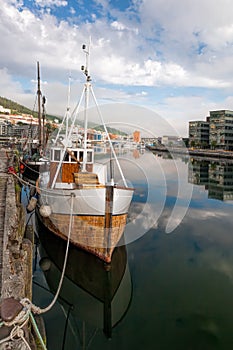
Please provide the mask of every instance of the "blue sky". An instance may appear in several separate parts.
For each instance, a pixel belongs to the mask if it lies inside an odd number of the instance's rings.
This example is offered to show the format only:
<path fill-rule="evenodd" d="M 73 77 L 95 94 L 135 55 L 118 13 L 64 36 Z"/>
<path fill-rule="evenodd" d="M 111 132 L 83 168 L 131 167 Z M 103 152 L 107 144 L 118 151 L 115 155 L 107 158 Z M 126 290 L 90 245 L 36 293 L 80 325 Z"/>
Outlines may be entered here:
<path fill-rule="evenodd" d="M 77 101 L 83 79 L 80 66 L 85 62 L 81 47 L 91 37 L 91 72 L 95 92 L 100 104 L 105 102 L 131 104 L 152 110 L 168 122 L 171 127 L 169 133 L 177 131 L 181 136 L 187 136 L 188 120 L 204 119 L 210 110 L 223 109 L 233 110 L 233 22 L 232 18 L 233 4 L 231 0 L 120 0 L 0 0 L 0 40 L 2 48 L 0 58 L 0 96 L 8 97 L 33 109 L 36 90 L 36 62 L 39 61 L 41 66 L 42 89 L 47 98 L 47 112 L 63 116 L 66 107 L 68 75 L 70 71 L 72 78 L 72 90 L 71 103 Z M 145 114 L 137 123 L 145 124 Z M 156 118 L 149 121 L 156 128 Z"/>

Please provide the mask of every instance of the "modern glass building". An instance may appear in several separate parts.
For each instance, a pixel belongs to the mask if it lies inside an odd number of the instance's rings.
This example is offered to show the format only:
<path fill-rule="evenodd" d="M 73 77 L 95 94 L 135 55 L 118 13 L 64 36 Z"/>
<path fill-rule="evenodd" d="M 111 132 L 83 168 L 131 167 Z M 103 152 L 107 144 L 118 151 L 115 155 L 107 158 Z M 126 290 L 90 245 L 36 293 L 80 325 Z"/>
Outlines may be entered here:
<path fill-rule="evenodd" d="M 229 150 L 233 150 L 233 111 L 227 110 L 220 110 L 216 111 L 210 111 L 209 124 L 209 143 L 211 148 L 215 148 Z"/>
<path fill-rule="evenodd" d="M 205 121 L 190 121 L 189 124 L 189 146 L 192 147 L 209 148 L 209 123 L 208 119 Z"/>

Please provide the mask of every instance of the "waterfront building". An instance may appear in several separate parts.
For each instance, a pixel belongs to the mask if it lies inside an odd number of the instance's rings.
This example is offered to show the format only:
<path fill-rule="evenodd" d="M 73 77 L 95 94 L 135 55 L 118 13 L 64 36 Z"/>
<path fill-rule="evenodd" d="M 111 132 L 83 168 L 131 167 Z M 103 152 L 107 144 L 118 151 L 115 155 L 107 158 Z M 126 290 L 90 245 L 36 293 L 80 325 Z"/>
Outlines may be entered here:
<path fill-rule="evenodd" d="M 141 136 L 140 131 L 137 131 L 137 130 L 133 132 L 133 142 L 140 143 L 141 141 Z"/>
<path fill-rule="evenodd" d="M 204 185 L 208 187 L 209 177 L 209 162 L 204 160 L 199 160 L 191 158 L 189 161 L 188 168 L 188 182 L 193 184 L 200 185 Z"/>
<path fill-rule="evenodd" d="M 4 136 L 8 135 L 9 123 L 5 122 L 7 121 L 0 120 L 0 136 Z"/>
<path fill-rule="evenodd" d="M 213 163 L 209 164 L 209 178 L 208 193 L 208 197 L 211 198 L 218 199 L 224 201 L 229 200 L 233 200 L 233 164 L 230 164 Z"/>
<path fill-rule="evenodd" d="M 209 146 L 209 118 L 207 118 L 206 121 L 190 121 L 189 124 L 189 146 L 192 147 L 208 148 Z"/>
<path fill-rule="evenodd" d="M 210 111 L 210 115 L 209 120 L 210 120 L 209 139 L 209 143 L 211 148 L 223 149 L 228 150 L 233 150 L 233 111 L 227 110 L 218 110 L 216 111 Z"/>
<path fill-rule="evenodd" d="M 179 136 L 168 135 L 164 135 L 163 137 L 162 135 L 161 144 L 164 144 L 162 145 L 170 147 L 175 146 L 182 146 L 183 144 L 182 138 L 178 137 Z"/>

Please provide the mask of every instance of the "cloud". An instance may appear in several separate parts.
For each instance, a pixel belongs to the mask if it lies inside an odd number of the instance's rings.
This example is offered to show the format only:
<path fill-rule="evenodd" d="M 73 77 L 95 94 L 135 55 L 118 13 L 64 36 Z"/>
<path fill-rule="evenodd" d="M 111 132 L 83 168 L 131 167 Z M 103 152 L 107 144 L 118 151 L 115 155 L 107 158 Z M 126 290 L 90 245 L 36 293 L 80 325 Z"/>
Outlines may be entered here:
<path fill-rule="evenodd" d="M 203 29 L 196 29 L 206 24 L 200 20 L 194 25 L 196 18 L 196 6 L 192 5 L 194 9 L 194 15 L 191 19 L 183 10 L 184 3 L 178 6 L 179 16 L 179 22 L 172 16 L 167 17 L 167 13 L 172 11 L 175 2 L 170 2 L 170 7 L 165 6 L 162 1 L 153 1 L 141 2 L 140 12 L 141 22 L 129 19 L 126 14 L 118 12 L 118 20 L 110 21 L 105 18 L 99 18 L 92 14 L 93 23 L 82 23 L 76 27 L 63 20 L 59 22 L 53 15 L 45 14 L 38 19 L 31 11 L 25 8 L 21 11 L 11 6 L 5 4 L 2 9 L 2 16 L 8 29 L 9 50 L 15 33 L 20 33 L 20 39 L 15 42 L 16 48 L 8 51 L 21 51 L 20 59 L 24 57 L 22 48 L 25 42 L 34 56 L 37 55 L 47 60 L 48 65 L 61 68 L 61 64 L 65 69 L 69 63 L 73 70 L 78 60 L 72 58 L 73 54 L 78 48 L 78 41 L 83 41 L 85 31 L 92 31 L 93 43 L 98 42 L 105 37 L 102 51 L 97 48 L 97 63 L 92 70 L 106 82 L 113 84 L 153 86 L 157 85 L 180 86 L 227 87 L 230 82 L 221 81 L 221 79 L 214 78 L 213 73 L 206 69 L 207 75 L 203 75 L 204 69 L 211 63 L 202 59 L 200 63 L 196 61 L 192 71 L 187 63 L 187 54 L 184 50 L 187 43 L 192 46 L 203 39 Z M 154 36 L 151 42 L 151 53 L 155 48 L 154 55 L 149 56 L 149 49 L 141 49 L 147 38 L 147 30 L 143 26 L 149 27 Z M 68 1 L 36 0 L 41 7 L 52 6 L 66 6 Z M 110 3 L 106 1 L 96 1 L 96 4 L 106 9 Z M 155 43 L 159 49 L 163 49 L 164 60 L 157 56 Z M 184 20 L 187 25 L 185 32 L 187 38 L 183 41 L 183 31 Z M 155 21 L 162 30 L 157 32 L 153 30 Z M 227 39 L 230 43 L 231 32 L 228 27 Z M 116 13 L 110 6 L 110 12 Z M 216 28 L 219 32 L 222 40 L 220 28 Z M 200 69 L 200 75 L 195 69 Z M 175 45 L 178 50 L 173 50 Z M 73 6 L 73 14 L 76 9 Z M 124 42 L 121 41 L 124 34 Z M 229 66 L 229 62 L 223 66 Z M 152 11 L 156 7 L 157 11 Z M 54 59 L 59 56 L 59 60 Z M 104 66 L 104 71 L 100 68 Z"/>
<path fill-rule="evenodd" d="M 43 79 L 48 81 L 48 86 L 63 86 L 64 94 L 63 104 L 65 105 L 66 95 L 67 74 L 70 70 L 73 77 L 78 80 L 82 79 L 80 67 L 85 61 L 80 46 L 86 42 L 90 34 L 92 38 L 91 75 L 98 91 L 105 93 L 106 99 L 119 99 L 145 104 L 175 123 L 184 132 L 188 125 L 182 125 L 188 119 L 205 117 L 210 107 L 232 109 L 232 80 L 233 68 L 232 64 L 233 46 L 232 3 L 228 0 L 181 1 L 143 0 L 122 4 L 123 8 L 117 8 L 115 3 L 105 0 L 89 1 L 85 8 L 82 0 L 70 3 L 63 0 L 37 0 L 35 8 L 35 2 L 31 2 L 30 8 L 21 0 L 0 0 L 0 40 L 1 46 L 0 69 L 5 69 L 12 81 L 17 81 L 23 90 L 32 90 L 34 86 L 24 82 L 30 82 L 35 76 L 35 65 L 38 60 L 41 64 Z M 55 100 L 56 92 L 49 89 L 48 101 Z M 159 95 L 162 88 L 168 94 Z M 51 109 L 58 109 L 56 105 L 51 105 Z M 201 88 L 201 92 L 196 91 Z"/>
<path fill-rule="evenodd" d="M 38 6 L 43 7 L 63 7 L 68 5 L 68 1 L 64 0 L 35 0 L 35 2 Z"/>
<path fill-rule="evenodd" d="M 204 65 L 202 72 L 206 77 L 211 76 L 215 76 L 215 69 L 206 72 L 205 69 L 213 64 L 209 60 L 214 54 L 218 58 L 232 56 L 232 52 L 233 48 L 231 44 L 233 39 L 232 34 L 232 20 L 231 16 L 232 4 L 229 0 L 223 0 L 221 3 L 217 0 L 213 1 L 207 0 L 203 1 L 199 0 L 196 1 L 186 0 L 177 1 L 169 0 L 165 2 L 161 0 L 149 0 L 147 1 L 142 1 L 140 7 L 140 18 L 145 27 L 143 31 L 144 36 L 152 40 L 156 37 L 157 50 L 163 51 L 163 56 L 168 60 L 172 60 L 181 64 L 184 68 L 194 72 L 198 72 L 200 62 Z M 198 52 L 201 46 L 203 48 L 202 52 Z M 225 68 L 231 69 L 229 63 Z M 220 59 L 218 64 L 221 65 Z"/>

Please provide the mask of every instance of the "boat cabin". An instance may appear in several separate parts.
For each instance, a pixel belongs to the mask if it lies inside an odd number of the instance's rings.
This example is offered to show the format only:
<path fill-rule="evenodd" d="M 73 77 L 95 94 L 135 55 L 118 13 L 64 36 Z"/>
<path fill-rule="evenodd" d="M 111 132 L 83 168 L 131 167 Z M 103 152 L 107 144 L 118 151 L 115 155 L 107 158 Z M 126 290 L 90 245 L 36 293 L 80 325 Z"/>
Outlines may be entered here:
<path fill-rule="evenodd" d="M 64 148 L 58 147 L 53 147 L 50 151 L 50 186 L 54 181 L 55 176 L 56 178 L 55 183 L 74 183 L 75 181 L 74 174 L 81 172 L 93 172 L 94 153 L 94 149 L 74 148 L 68 148 L 64 153 Z"/>
<path fill-rule="evenodd" d="M 55 147 L 57 148 L 52 148 L 50 152 L 50 158 L 51 162 L 56 162 L 56 163 L 61 161 L 64 163 L 78 163 L 83 164 L 86 156 L 86 164 L 93 164 L 94 149 L 71 148 L 67 149 L 64 156 L 63 155 L 63 148 Z M 64 157 L 63 158 L 63 159 L 60 158 Z"/>

